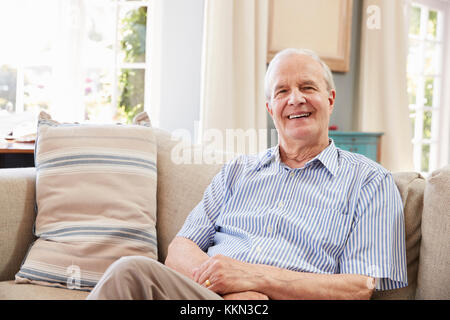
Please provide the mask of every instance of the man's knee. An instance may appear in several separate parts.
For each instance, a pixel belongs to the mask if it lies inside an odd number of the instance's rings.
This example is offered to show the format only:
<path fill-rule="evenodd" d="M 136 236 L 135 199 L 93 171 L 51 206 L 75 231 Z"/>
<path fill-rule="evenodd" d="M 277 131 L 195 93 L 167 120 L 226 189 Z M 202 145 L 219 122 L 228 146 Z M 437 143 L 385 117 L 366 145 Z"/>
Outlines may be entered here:
<path fill-rule="evenodd" d="M 126 256 L 117 260 L 110 265 L 88 297 L 88 299 L 145 299 L 152 296 L 146 292 L 144 283 L 148 283 L 148 278 L 153 276 L 153 272 L 152 270 L 157 268 L 156 265 L 159 264 L 156 260 L 141 256 Z"/>
<path fill-rule="evenodd" d="M 109 272 L 112 272 L 118 274 L 122 274 L 122 275 L 139 272 L 143 272 L 154 268 L 156 264 L 159 264 L 159 262 L 153 259 L 147 257 L 141 256 L 124 256 L 115 261 L 109 268 Z"/>

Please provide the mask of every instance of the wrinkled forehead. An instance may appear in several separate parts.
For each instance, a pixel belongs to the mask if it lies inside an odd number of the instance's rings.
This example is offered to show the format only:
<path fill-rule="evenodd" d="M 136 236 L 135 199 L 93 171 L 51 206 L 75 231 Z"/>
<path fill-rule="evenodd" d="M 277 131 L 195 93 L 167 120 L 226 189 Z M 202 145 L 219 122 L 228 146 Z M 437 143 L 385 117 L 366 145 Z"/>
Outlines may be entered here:
<path fill-rule="evenodd" d="M 325 77 L 325 72 L 321 64 L 310 56 L 301 54 L 292 54 L 287 56 L 281 57 L 270 66 L 272 67 L 268 70 L 267 81 L 266 85 L 271 92 L 276 85 L 282 82 L 288 82 L 291 80 L 300 81 L 313 81 L 324 88 L 327 88 Z"/>

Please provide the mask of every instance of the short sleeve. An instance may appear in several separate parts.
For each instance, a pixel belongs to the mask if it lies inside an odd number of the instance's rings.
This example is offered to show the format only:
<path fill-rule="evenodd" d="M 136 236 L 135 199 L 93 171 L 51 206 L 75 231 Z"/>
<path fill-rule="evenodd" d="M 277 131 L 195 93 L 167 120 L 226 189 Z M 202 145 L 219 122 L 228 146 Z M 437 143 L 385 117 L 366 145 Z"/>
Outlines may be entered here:
<path fill-rule="evenodd" d="M 215 223 L 219 215 L 224 204 L 227 200 L 229 196 L 229 178 L 228 178 L 232 165 L 230 164 L 225 164 L 220 171 L 212 180 L 212 181 L 205 191 L 202 199 L 198 205 L 191 211 L 177 236 L 189 239 L 197 244 L 202 250 L 206 252 L 208 248 L 213 242 L 216 231 L 215 228 Z"/>
<path fill-rule="evenodd" d="M 385 173 L 373 178 L 362 187 L 360 197 L 358 201 L 351 231 L 343 252 L 339 260 L 339 273 L 360 274 L 376 278 L 376 290 L 386 290 L 395 289 L 407 286 L 407 271 L 405 241 L 405 232 L 403 206 L 400 194 L 390 173 Z"/>

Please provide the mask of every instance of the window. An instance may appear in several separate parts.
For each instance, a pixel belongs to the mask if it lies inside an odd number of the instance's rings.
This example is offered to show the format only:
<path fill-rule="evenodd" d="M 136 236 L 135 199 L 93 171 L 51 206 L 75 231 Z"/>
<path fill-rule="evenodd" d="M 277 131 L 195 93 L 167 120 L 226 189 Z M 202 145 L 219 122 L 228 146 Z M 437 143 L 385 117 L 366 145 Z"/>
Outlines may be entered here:
<path fill-rule="evenodd" d="M 133 116 L 144 109 L 149 98 L 146 84 L 150 72 L 148 55 L 149 35 L 148 16 L 150 12 L 150 1 L 102 0 L 2 0 L 0 4 L 0 39 L 2 46 L 0 53 L 0 131 L 7 125 L 15 124 L 14 119 L 34 119 L 39 110 L 48 110 L 55 119 L 63 121 L 96 122 L 130 122 Z"/>
<path fill-rule="evenodd" d="M 414 162 L 415 170 L 426 174 L 445 164 L 442 159 L 448 159 L 448 148 L 444 144 L 448 135 L 445 131 L 444 122 L 448 122 L 448 111 L 449 107 L 445 100 L 445 96 L 446 70 L 445 59 L 448 46 L 448 11 L 446 2 L 433 0 L 420 0 L 413 2 L 410 8 L 409 39 L 409 47 L 407 71 L 407 80 L 410 116 L 414 136 L 412 141 L 414 148 Z"/>

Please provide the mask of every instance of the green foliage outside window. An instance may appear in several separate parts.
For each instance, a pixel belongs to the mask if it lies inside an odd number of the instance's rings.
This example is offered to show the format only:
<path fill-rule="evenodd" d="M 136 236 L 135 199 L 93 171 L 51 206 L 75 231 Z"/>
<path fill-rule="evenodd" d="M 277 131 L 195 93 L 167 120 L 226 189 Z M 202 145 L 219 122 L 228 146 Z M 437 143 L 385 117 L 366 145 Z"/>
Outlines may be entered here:
<path fill-rule="evenodd" d="M 419 35 L 420 33 L 420 21 L 421 11 L 420 7 L 411 6 L 410 18 L 409 33 L 415 35 Z"/>
<path fill-rule="evenodd" d="M 146 33 L 147 7 L 140 7 L 140 8 L 128 11 L 120 22 L 121 28 L 120 27 L 121 39 L 120 44 L 122 52 L 125 54 L 124 61 L 128 63 L 145 62 Z M 119 78 L 119 89 L 120 95 L 118 101 L 118 117 L 123 119 L 130 123 L 136 114 L 143 111 L 145 70 L 141 69 L 122 69 Z"/>

